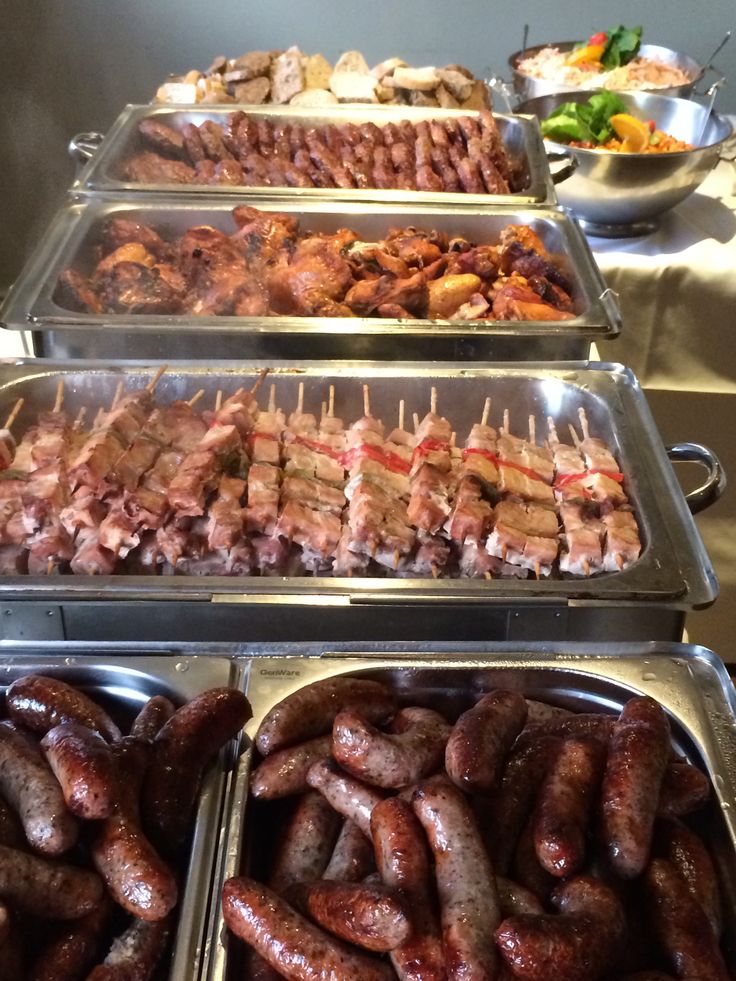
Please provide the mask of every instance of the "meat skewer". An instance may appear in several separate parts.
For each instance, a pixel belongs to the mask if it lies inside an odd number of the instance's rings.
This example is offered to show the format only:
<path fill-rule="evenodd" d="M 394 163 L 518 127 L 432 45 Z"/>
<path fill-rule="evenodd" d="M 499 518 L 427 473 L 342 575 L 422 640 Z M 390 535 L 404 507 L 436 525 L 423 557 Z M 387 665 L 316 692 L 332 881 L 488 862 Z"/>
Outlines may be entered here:
<path fill-rule="evenodd" d="M 8 416 L 3 427 L 0 430 L 0 470 L 5 470 L 9 468 L 13 461 L 17 447 L 16 442 L 11 432 L 11 428 L 22 408 L 25 401 L 21 396 L 16 402 Z"/>

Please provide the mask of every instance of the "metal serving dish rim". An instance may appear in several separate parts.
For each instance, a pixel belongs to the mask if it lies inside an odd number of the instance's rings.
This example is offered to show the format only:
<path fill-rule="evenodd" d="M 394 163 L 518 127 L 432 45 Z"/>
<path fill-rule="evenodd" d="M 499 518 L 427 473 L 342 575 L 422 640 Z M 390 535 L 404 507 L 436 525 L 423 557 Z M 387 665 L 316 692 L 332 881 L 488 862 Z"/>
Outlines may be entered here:
<path fill-rule="evenodd" d="M 476 379 L 521 378 L 533 384 L 575 385 L 606 408 L 646 544 L 641 556 L 629 569 L 584 580 L 577 579 L 517 580 L 438 579 L 161 576 L 0 576 L 0 596 L 5 602 L 15 598 L 122 600 L 161 599 L 184 601 L 207 599 L 217 602 L 297 603 L 345 606 L 370 603 L 454 604 L 461 603 L 497 605 L 510 602 L 533 605 L 569 603 L 579 606 L 662 604 L 668 608 L 691 609 L 710 604 L 717 594 L 716 576 L 665 452 L 638 382 L 630 370 L 617 364 L 584 362 L 480 364 L 469 367 L 438 363 L 432 365 L 320 362 L 304 363 L 245 361 L 238 363 L 170 363 L 160 387 L 175 378 L 191 378 L 193 391 L 208 379 L 237 387 L 236 380 L 269 367 L 273 380 L 344 379 L 374 380 L 423 379 L 457 384 Z M 129 362 L 14 360 L 0 361 L 0 394 L 15 398 L 25 382 L 59 375 L 108 376 L 116 382 L 128 375 L 148 380 L 158 365 Z"/>
<path fill-rule="evenodd" d="M 571 320 L 522 322 L 486 320 L 459 321 L 437 320 L 404 320 L 363 317 L 346 318 L 277 316 L 267 317 L 107 314 L 78 313 L 56 305 L 54 298 L 59 276 L 83 247 L 86 239 L 97 223 L 113 215 L 130 211 L 151 213 L 151 222 L 164 222 L 173 215 L 222 216 L 245 201 L 240 197 L 183 199 L 175 195 L 119 198 L 106 195 L 66 202 L 0 309 L 0 321 L 13 330 L 95 329 L 126 330 L 145 333 L 168 332 L 220 332 L 267 336 L 273 334 L 394 335 L 435 338 L 540 337 L 615 339 L 620 331 L 621 319 L 614 293 L 608 288 L 577 223 L 560 208 L 530 208 L 508 209 L 491 205 L 481 209 L 443 209 L 405 204 L 390 207 L 358 203 L 265 199 L 255 203 L 266 210 L 283 210 L 291 214 L 325 216 L 335 222 L 385 217 L 387 230 L 392 220 L 447 223 L 456 217 L 460 230 L 468 220 L 481 223 L 486 219 L 545 224 L 558 234 L 585 309 Z"/>
<path fill-rule="evenodd" d="M 141 119 L 183 113 L 192 118 L 218 120 L 243 107 L 250 115 L 267 118 L 294 119 L 302 123 L 312 121 L 317 125 L 333 122 L 373 122 L 378 125 L 401 120 L 415 121 L 479 116 L 478 111 L 404 106 L 343 106 L 323 108 L 280 106 L 211 106 L 141 105 L 129 104 L 122 112 L 73 184 L 73 189 L 84 192 L 121 191 L 142 193 L 175 191 L 185 195 L 220 193 L 233 193 L 233 187 L 202 185 L 147 185 L 109 177 L 109 168 L 120 163 L 120 158 Z M 530 117 L 493 113 L 497 117 L 521 129 L 529 176 L 529 186 L 520 191 L 499 195 L 369 189 L 242 187 L 243 197 L 281 197 L 308 200 L 368 201 L 390 204 L 404 202 L 466 206 L 494 203 L 516 206 L 527 204 L 555 204 L 556 196 L 537 122 Z"/>
<path fill-rule="evenodd" d="M 495 644 L 455 643 L 310 644 L 244 645 L 238 656 L 252 658 L 245 674 L 245 690 L 255 711 L 245 730 L 252 739 L 267 709 L 288 694 L 321 678 L 392 670 L 411 674 L 422 669 L 432 672 L 474 673 L 474 691 L 487 690 L 478 683 L 478 672 L 519 671 L 528 678 L 533 671 L 550 672 L 551 684 L 540 689 L 521 684 L 520 689 L 537 698 L 583 695 L 597 701 L 602 712 L 622 705 L 620 698 L 642 694 L 654 697 L 676 721 L 687 743 L 693 744 L 709 775 L 731 850 L 736 851 L 736 775 L 728 765 L 736 750 L 736 692 L 720 658 L 705 647 L 665 642 L 625 643 L 556 643 L 552 644 L 507 642 Z M 229 803 L 227 829 L 219 851 L 220 863 L 213 880 L 202 981 L 227 981 L 229 936 L 222 917 L 220 900 L 224 880 L 240 872 L 247 825 L 248 784 L 253 753 L 251 745 L 241 758 Z M 609 695 L 596 692 L 596 681 L 618 689 Z M 259 675 L 265 678 L 264 689 L 259 690 Z"/>
<path fill-rule="evenodd" d="M 224 686 L 242 688 L 241 667 L 230 659 L 221 645 L 212 645 L 211 656 L 199 656 L 203 645 L 46 642 L 1 641 L 0 646 L 0 688 L 24 674 L 47 672 L 85 688 L 92 687 L 106 692 L 111 700 L 120 700 L 122 685 L 134 686 L 136 677 L 140 679 L 139 692 L 146 698 L 166 691 L 186 702 L 209 688 Z M 235 776 L 236 762 L 230 753 L 226 764 L 222 753 L 219 766 L 209 768 L 204 778 L 198 802 L 186 877 L 177 907 L 177 924 L 170 959 L 170 976 L 193 981 L 199 978 L 211 882 L 217 863 L 217 844 L 222 824 L 223 805 Z"/>

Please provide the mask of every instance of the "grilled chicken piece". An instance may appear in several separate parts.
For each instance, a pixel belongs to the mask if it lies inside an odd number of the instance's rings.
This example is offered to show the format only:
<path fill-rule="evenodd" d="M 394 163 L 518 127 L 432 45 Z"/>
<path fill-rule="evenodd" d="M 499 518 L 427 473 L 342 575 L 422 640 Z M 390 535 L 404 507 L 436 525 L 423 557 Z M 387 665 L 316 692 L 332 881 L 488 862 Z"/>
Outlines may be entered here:
<path fill-rule="evenodd" d="M 449 319 L 455 315 L 460 307 L 468 301 L 481 288 L 481 281 L 478 276 L 471 274 L 463 275 L 446 275 L 428 283 L 428 301 L 427 316 L 431 319 Z"/>
<path fill-rule="evenodd" d="M 87 278 L 74 269 L 67 269 L 60 273 L 55 299 L 60 306 L 79 312 L 98 313 L 102 312 L 102 306 L 99 298 Z"/>
<path fill-rule="evenodd" d="M 512 283 L 501 287 L 493 296 L 492 306 L 494 318 L 501 320 L 522 321 L 556 321 L 574 319 L 575 313 L 561 311 L 542 301 L 536 292 L 525 286 L 517 285 Z"/>
<path fill-rule="evenodd" d="M 308 316 L 352 316 L 350 307 L 341 302 L 353 279 L 350 266 L 340 254 L 352 233 L 338 233 L 333 236 L 314 236 L 299 242 L 289 265 L 277 268 L 271 274 L 268 282 L 273 312 L 287 315 Z"/>
<path fill-rule="evenodd" d="M 116 264 L 96 280 L 95 285 L 100 301 L 102 311 L 113 313 L 148 314 L 161 314 L 178 313 L 182 309 L 183 291 L 177 291 L 157 267 L 150 268 L 134 262 L 123 261 Z"/>
<path fill-rule="evenodd" d="M 100 240 L 100 247 L 105 255 L 118 249 L 125 244 L 138 243 L 159 259 L 169 258 L 171 251 L 171 246 L 167 243 L 150 227 L 131 220 L 119 217 L 115 217 L 108 220 L 103 227 Z"/>

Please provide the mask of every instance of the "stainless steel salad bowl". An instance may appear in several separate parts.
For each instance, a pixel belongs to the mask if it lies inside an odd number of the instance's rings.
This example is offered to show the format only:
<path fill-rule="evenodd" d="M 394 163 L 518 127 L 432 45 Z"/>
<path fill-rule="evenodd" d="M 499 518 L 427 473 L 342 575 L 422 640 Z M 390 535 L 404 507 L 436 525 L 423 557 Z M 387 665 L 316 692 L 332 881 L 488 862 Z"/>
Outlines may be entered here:
<path fill-rule="evenodd" d="M 551 80 L 535 78 L 519 70 L 520 62 L 536 54 L 544 48 L 553 47 L 565 53 L 571 51 L 580 41 L 566 41 L 541 44 L 518 51 L 511 55 L 508 62 L 516 95 L 523 101 L 571 90 L 570 83 L 558 83 Z M 696 60 L 688 55 L 663 46 L 642 43 L 638 56 L 659 60 L 686 73 L 691 80 L 686 84 L 653 90 L 658 94 L 673 97 L 689 97 L 693 92 L 695 84 L 703 74 L 703 70 Z M 589 89 L 574 90 L 589 93 Z"/>
<path fill-rule="evenodd" d="M 613 151 L 575 148 L 546 139 L 545 143 L 550 160 L 569 158 L 574 164 L 574 174 L 558 186 L 558 201 L 581 220 L 586 230 L 602 235 L 627 236 L 645 233 L 656 227 L 656 219 L 682 201 L 698 187 L 718 162 L 723 144 L 732 134 L 733 128 L 727 119 L 692 101 L 645 93 L 617 93 L 625 104 L 627 112 L 643 120 L 654 120 L 656 127 L 678 139 L 695 145 L 693 150 L 670 153 L 621 153 Z M 524 102 L 516 109 L 519 113 L 535 115 L 542 121 L 564 102 L 586 102 L 592 93 L 578 91 L 545 96 Z"/>

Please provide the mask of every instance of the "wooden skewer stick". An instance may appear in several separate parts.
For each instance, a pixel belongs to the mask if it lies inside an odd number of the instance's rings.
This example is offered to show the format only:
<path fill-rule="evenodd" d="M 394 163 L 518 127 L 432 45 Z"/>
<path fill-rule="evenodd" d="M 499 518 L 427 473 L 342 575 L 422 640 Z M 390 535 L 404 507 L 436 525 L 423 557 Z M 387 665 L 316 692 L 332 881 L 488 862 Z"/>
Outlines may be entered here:
<path fill-rule="evenodd" d="M 87 407 L 83 405 L 80 409 L 74 422 L 72 428 L 74 432 L 78 432 L 81 428 L 83 423 L 84 418 L 87 412 Z"/>
<path fill-rule="evenodd" d="M 505 563 L 508 550 L 506 544 L 502 545 L 501 554 L 501 558 L 504 563 Z"/>
<path fill-rule="evenodd" d="M 370 389 L 368 384 L 363 384 L 363 398 L 364 416 L 371 417 L 370 400 Z"/>
<path fill-rule="evenodd" d="M 590 575 L 590 564 L 588 560 L 584 559 L 582 563 L 583 570 L 585 575 L 588 576 Z"/>
<path fill-rule="evenodd" d="M 503 414 L 503 425 L 502 429 L 505 435 L 509 435 L 510 431 L 510 416 L 508 408 L 505 408 Z"/>
<path fill-rule="evenodd" d="M 52 409 L 53 413 L 59 413 L 62 407 L 64 395 L 64 379 L 60 378 L 57 384 L 55 401 Z"/>
<path fill-rule="evenodd" d="M 580 448 L 581 442 L 576 430 L 570 423 L 568 427 L 574 444 L 577 450 Z"/>
<path fill-rule="evenodd" d="M 330 385 L 329 388 L 328 411 L 328 417 L 333 419 L 334 415 L 335 393 L 335 389 L 334 385 Z"/>
<path fill-rule="evenodd" d="M 413 413 L 413 420 L 414 430 L 415 434 L 416 434 L 419 428 L 419 417 L 417 412 Z"/>
<path fill-rule="evenodd" d="M 397 570 L 399 565 L 400 557 L 399 549 L 395 548 L 393 556 L 393 570 Z"/>
<path fill-rule="evenodd" d="M 615 558 L 616 563 L 619 569 L 619 570 L 623 571 L 625 563 L 623 555 L 620 553 L 616 553 Z"/>
<path fill-rule="evenodd" d="M 304 382 L 300 382 L 298 389 L 298 396 L 296 410 L 296 415 L 301 415 L 303 411 L 304 403 Z"/>
<path fill-rule="evenodd" d="M 578 410 L 578 415 L 579 417 L 584 440 L 586 440 L 590 437 L 589 426 L 588 422 L 587 415 L 584 408 L 580 407 Z"/>
<path fill-rule="evenodd" d="M 492 401 L 491 397 L 487 397 L 484 402 L 484 406 L 481 418 L 481 425 L 486 427 L 490 414 Z"/>
<path fill-rule="evenodd" d="M 432 386 L 430 396 L 430 410 L 433 415 L 437 415 L 437 390 L 435 386 Z"/>
<path fill-rule="evenodd" d="M 534 570 L 536 579 L 540 581 L 541 575 L 541 567 L 539 561 L 537 560 L 534 565 Z"/>
<path fill-rule="evenodd" d="M 451 432 L 450 443 L 450 447 L 455 449 L 456 445 L 457 433 L 455 431 Z"/>
<path fill-rule="evenodd" d="M 191 408 L 202 398 L 205 393 L 205 389 L 201 388 L 188 400 L 186 404 Z"/>
<path fill-rule="evenodd" d="M 218 389 L 216 394 L 215 403 L 215 411 L 216 413 L 220 411 L 222 405 L 223 393 L 221 389 Z"/>
<path fill-rule="evenodd" d="M 353 570 L 352 568 L 348 568 L 346 572 L 346 576 L 349 578 L 352 578 L 353 576 Z"/>
<path fill-rule="evenodd" d="M 54 566 L 54 561 L 53 557 L 49 557 L 47 561 L 46 574 L 51 576 Z"/>
<path fill-rule="evenodd" d="M 374 541 L 371 546 L 371 550 L 370 555 L 371 555 L 371 559 L 375 559 L 375 558 L 377 551 L 377 543 Z"/>
<path fill-rule="evenodd" d="M 551 416 L 548 416 L 547 419 L 548 430 L 550 438 L 551 443 L 555 444 L 559 442 L 558 434 L 556 428 L 554 420 Z"/>
<path fill-rule="evenodd" d="M 262 385 L 269 371 L 269 368 L 263 368 L 260 372 L 258 377 L 254 383 L 250 390 L 250 395 L 255 395 L 259 389 Z M 243 391 L 242 388 L 237 391 Z"/>
<path fill-rule="evenodd" d="M 532 445 L 536 445 L 536 420 L 534 415 L 530 413 L 529 418 L 529 441 Z"/>
<path fill-rule="evenodd" d="M 145 390 L 150 394 L 154 392 L 157 385 L 160 379 L 168 368 L 167 364 L 162 366 L 160 366 L 151 380 Z"/>
<path fill-rule="evenodd" d="M 400 431 L 404 431 L 405 409 L 405 400 L 400 398 L 399 405 L 398 424 L 398 428 Z"/>
<path fill-rule="evenodd" d="M 7 418 L 3 428 L 7 430 L 10 429 L 21 410 L 25 400 L 21 397 L 16 402 L 13 408 Z"/>
<path fill-rule="evenodd" d="M 486 570 L 484 573 L 484 578 L 487 580 L 492 580 L 492 575 L 490 571 Z"/>
<path fill-rule="evenodd" d="M 121 380 L 118 384 L 112 401 L 110 411 L 112 411 L 116 406 L 121 396 L 124 389 L 124 382 Z"/>
<path fill-rule="evenodd" d="M 272 383 L 269 390 L 268 413 L 275 413 L 276 409 L 276 385 Z"/>
<path fill-rule="evenodd" d="M 321 404 L 321 418 L 324 420 L 327 416 L 327 411 L 328 403 L 324 401 Z"/>
<path fill-rule="evenodd" d="M 439 569 L 435 563 L 431 563 L 430 567 L 431 569 L 432 577 L 436 580 L 439 576 Z"/>

